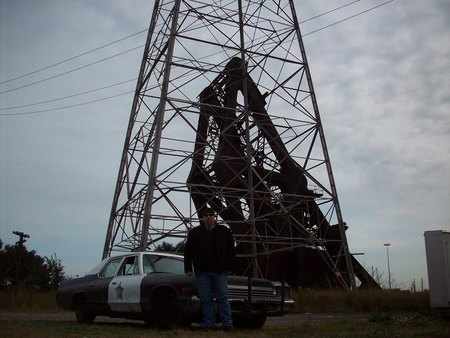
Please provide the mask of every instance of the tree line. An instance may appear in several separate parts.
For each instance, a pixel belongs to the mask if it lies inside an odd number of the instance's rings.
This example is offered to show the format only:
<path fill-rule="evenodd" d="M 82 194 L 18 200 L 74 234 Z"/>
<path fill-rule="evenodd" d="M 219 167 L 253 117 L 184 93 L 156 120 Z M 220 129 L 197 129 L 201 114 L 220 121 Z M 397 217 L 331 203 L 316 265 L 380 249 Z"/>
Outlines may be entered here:
<path fill-rule="evenodd" d="M 37 290 L 46 291 L 58 288 L 62 281 L 66 278 L 61 260 L 57 258 L 56 254 L 49 257 L 42 257 L 33 250 L 29 251 L 23 243 L 19 242 L 14 245 L 5 245 L 3 248 L 3 243 L 0 238 L 0 289 L 17 289 L 21 287 Z"/>

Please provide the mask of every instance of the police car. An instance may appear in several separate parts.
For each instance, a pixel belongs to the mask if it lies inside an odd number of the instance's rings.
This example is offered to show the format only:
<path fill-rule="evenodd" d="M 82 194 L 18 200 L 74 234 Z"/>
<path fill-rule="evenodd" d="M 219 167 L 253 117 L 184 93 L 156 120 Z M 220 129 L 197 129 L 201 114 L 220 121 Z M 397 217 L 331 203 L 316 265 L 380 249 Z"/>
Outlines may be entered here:
<path fill-rule="evenodd" d="M 149 325 L 154 325 L 164 328 L 171 328 L 177 326 L 188 326 L 192 323 L 201 321 L 201 307 L 196 291 L 195 278 L 187 276 L 184 272 L 183 256 L 158 252 L 134 252 L 107 258 L 83 277 L 64 281 L 59 288 L 56 295 L 57 304 L 64 308 L 75 311 L 77 321 L 81 323 L 92 323 L 96 316 L 104 316 L 143 320 Z M 291 311 L 295 303 L 290 297 L 290 289 L 288 285 L 263 279 L 250 279 L 240 276 L 228 276 L 229 298 L 235 326 L 243 328 L 259 328 L 263 326 L 267 316 L 283 315 Z"/>

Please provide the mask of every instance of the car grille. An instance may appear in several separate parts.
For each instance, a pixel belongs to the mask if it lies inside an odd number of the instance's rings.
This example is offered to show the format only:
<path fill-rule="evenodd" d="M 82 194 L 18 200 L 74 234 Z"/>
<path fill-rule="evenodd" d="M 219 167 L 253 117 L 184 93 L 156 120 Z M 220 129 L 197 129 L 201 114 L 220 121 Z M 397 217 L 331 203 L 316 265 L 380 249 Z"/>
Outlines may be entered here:
<path fill-rule="evenodd" d="M 247 299 L 248 297 L 248 290 L 247 286 L 229 286 L 228 292 L 228 296 L 230 299 L 234 298 L 241 299 Z M 265 299 L 273 297 L 273 292 L 271 288 L 253 287 L 252 290 L 252 297 L 254 298 L 258 298 Z"/>

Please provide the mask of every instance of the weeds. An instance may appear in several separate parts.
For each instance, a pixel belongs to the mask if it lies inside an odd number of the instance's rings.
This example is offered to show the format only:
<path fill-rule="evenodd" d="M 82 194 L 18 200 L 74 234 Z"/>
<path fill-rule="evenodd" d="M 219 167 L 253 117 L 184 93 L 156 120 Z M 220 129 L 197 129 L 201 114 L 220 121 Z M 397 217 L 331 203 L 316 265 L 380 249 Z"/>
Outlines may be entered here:
<path fill-rule="evenodd" d="M 47 292 L 23 289 L 15 290 L 0 291 L 0 311 L 3 312 L 61 312 L 63 310 L 57 306 L 55 298 L 56 292 L 54 291 L 47 291 Z"/>
<path fill-rule="evenodd" d="M 402 312 L 415 311 L 425 311 L 429 309 L 429 295 L 428 291 L 413 293 L 408 291 L 396 290 L 379 290 L 375 289 L 351 291 L 339 290 L 316 290 L 306 289 L 304 290 L 296 290 L 295 295 L 296 305 L 295 312 L 298 313 L 310 312 L 314 313 L 327 312 L 383 312 L 398 311 Z"/>

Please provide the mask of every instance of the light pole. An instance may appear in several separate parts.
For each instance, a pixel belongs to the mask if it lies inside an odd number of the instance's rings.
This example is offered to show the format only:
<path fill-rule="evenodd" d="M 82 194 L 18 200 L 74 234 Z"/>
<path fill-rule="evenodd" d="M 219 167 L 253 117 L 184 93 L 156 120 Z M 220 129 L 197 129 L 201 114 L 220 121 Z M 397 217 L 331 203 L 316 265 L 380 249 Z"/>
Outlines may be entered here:
<path fill-rule="evenodd" d="M 389 289 L 391 289 L 391 275 L 390 270 L 389 253 L 389 246 L 392 244 L 388 243 L 385 243 L 384 246 L 386 246 L 387 254 L 388 273 L 388 277 Z"/>

